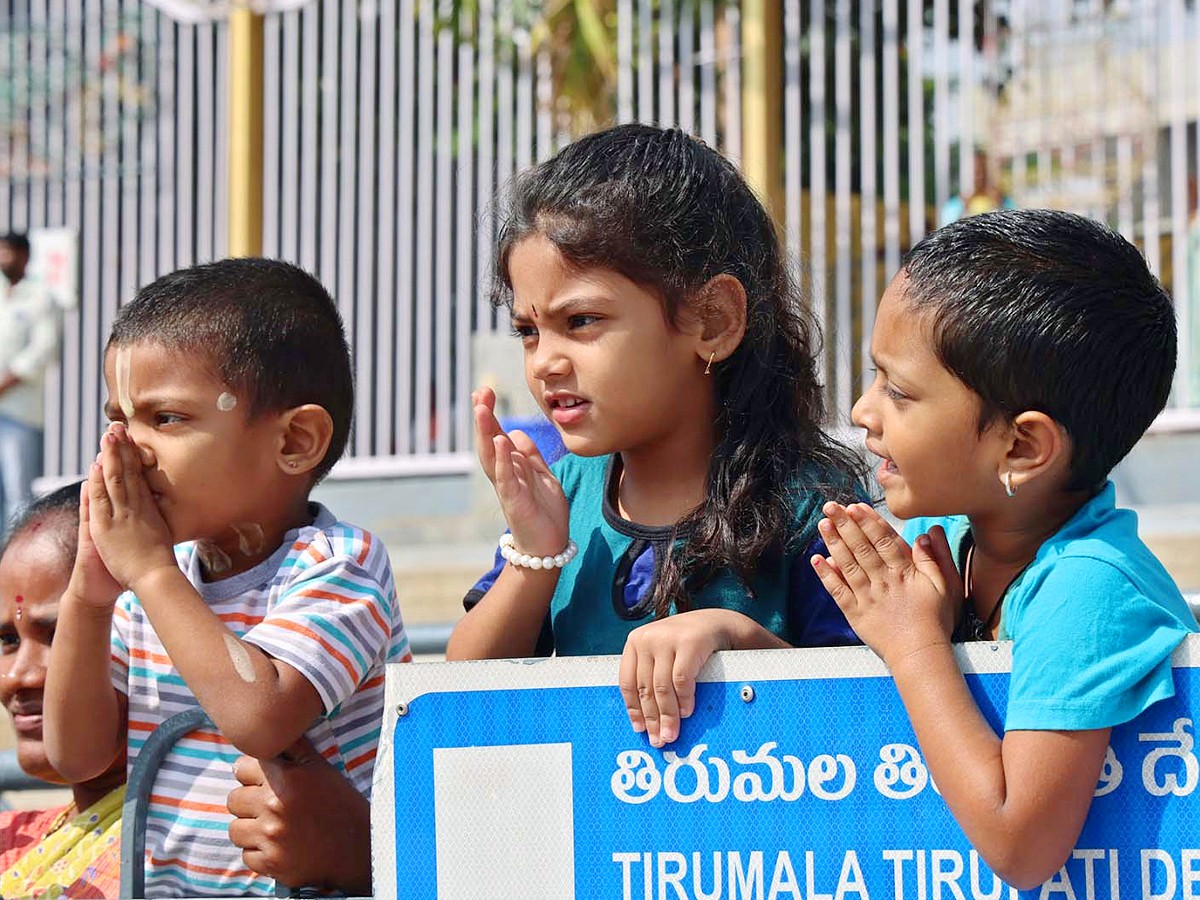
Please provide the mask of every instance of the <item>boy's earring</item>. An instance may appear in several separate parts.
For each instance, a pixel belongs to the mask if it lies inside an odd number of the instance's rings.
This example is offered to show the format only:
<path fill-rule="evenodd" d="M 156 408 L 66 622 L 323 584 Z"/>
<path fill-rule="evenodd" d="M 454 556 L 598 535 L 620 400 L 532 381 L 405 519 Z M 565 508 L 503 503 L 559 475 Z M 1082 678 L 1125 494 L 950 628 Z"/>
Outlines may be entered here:
<path fill-rule="evenodd" d="M 288 467 L 293 469 L 296 468 L 297 464 L 298 464 L 296 460 L 289 460 L 288 463 Z"/>
<path fill-rule="evenodd" d="M 1009 470 L 1005 472 L 1004 481 L 1005 490 L 1007 497 L 1011 498 L 1015 496 L 1016 492 L 1016 487 L 1014 487 L 1012 479 L 1012 471 Z"/>
<path fill-rule="evenodd" d="M 703 374 L 707 376 L 711 373 L 711 368 L 713 361 L 715 357 L 715 351 L 711 351 Z"/>

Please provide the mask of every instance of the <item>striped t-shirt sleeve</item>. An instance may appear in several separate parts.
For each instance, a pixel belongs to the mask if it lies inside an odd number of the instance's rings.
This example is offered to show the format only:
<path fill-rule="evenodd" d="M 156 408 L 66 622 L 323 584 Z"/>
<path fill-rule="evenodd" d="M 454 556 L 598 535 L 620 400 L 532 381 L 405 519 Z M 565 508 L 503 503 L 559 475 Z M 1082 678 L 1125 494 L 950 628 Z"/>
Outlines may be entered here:
<path fill-rule="evenodd" d="M 315 687 L 327 715 L 353 694 L 370 670 L 386 660 L 386 652 L 392 640 L 391 590 L 374 574 L 370 550 L 360 555 L 339 554 L 324 558 L 296 573 L 296 578 L 287 585 L 265 619 L 244 634 L 243 639 L 261 648 L 264 652 L 296 669 Z M 385 552 L 379 544 L 377 552 Z"/>
<path fill-rule="evenodd" d="M 130 619 L 129 606 L 135 599 L 131 592 L 126 591 L 119 596 L 114 608 L 113 618 L 110 636 L 110 677 L 114 688 L 123 694 L 128 694 L 129 659 L 129 633 Z"/>

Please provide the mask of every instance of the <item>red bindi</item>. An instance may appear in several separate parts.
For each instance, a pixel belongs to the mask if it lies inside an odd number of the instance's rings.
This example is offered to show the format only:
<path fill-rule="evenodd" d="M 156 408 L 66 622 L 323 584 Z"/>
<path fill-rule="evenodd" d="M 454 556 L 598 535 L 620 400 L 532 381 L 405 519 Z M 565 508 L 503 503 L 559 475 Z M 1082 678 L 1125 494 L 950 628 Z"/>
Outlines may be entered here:
<path fill-rule="evenodd" d="M 14 599 L 17 606 L 16 617 L 18 620 L 22 618 L 23 613 L 22 604 L 24 599 L 22 595 L 16 595 Z"/>

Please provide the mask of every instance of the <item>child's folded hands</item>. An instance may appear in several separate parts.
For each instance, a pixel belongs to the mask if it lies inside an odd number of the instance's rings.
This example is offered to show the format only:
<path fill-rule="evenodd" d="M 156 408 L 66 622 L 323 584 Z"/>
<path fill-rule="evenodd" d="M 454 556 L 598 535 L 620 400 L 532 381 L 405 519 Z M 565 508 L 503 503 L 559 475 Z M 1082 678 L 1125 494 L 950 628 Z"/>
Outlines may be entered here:
<path fill-rule="evenodd" d="M 89 497 L 87 522 L 92 540 L 111 577 L 124 588 L 131 588 L 141 578 L 153 571 L 165 567 L 173 570 L 177 568 L 170 531 L 143 475 L 139 451 L 121 423 L 113 423 L 103 437 L 97 464 L 92 466 L 86 487 Z"/>
<path fill-rule="evenodd" d="M 856 633 L 891 667 L 905 657 L 934 645 L 948 645 L 963 598 L 963 586 L 943 530 L 937 526 L 911 546 L 869 505 L 858 503 L 847 506 L 831 502 L 822 507 L 826 517 L 817 525 L 830 556 L 814 556 L 810 562 Z"/>

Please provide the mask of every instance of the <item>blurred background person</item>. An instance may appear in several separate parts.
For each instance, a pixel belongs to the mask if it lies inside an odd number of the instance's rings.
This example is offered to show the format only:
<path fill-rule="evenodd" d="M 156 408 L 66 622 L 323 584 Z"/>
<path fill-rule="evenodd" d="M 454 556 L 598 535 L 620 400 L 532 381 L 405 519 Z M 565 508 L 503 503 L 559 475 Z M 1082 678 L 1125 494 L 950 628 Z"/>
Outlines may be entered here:
<path fill-rule="evenodd" d="M 43 377 L 45 370 L 57 359 L 61 310 L 41 282 L 27 272 L 30 256 L 30 242 L 24 233 L 11 232 L 0 237 L 0 340 L 0 511 L 5 522 L 10 521 L 22 504 L 30 498 L 32 481 L 42 472 L 44 418 Z"/>

